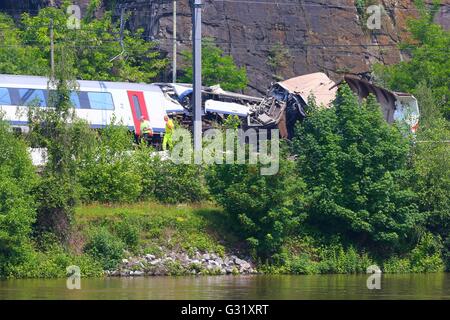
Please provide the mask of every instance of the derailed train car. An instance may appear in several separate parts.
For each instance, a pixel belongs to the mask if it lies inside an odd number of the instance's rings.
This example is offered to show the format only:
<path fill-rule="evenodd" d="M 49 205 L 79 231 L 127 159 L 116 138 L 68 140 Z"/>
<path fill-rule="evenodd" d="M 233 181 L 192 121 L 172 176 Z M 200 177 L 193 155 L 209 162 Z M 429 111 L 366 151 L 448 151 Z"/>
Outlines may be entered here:
<path fill-rule="evenodd" d="M 410 127 L 413 133 L 418 129 L 420 114 L 417 99 L 412 94 L 391 91 L 380 87 L 369 82 L 357 76 L 351 75 L 346 75 L 341 82 L 337 84 L 333 81 L 324 73 L 314 73 L 297 77 L 273 84 L 261 104 L 251 110 L 247 121 L 249 126 L 260 128 L 279 128 L 281 137 L 291 139 L 293 136 L 296 122 L 305 118 L 309 97 L 314 96 L 316 103 L 319 107 L 326 108 L 330 107 L 336 96 L 338 88 L 343 82 L 347 83 L 354 93 L 358 96 L 360 100 L 367 98 L 369 94 L 373 94 L 381 106 L 385 120 L 389 123 L 396 121 L 402 121 Z"/>

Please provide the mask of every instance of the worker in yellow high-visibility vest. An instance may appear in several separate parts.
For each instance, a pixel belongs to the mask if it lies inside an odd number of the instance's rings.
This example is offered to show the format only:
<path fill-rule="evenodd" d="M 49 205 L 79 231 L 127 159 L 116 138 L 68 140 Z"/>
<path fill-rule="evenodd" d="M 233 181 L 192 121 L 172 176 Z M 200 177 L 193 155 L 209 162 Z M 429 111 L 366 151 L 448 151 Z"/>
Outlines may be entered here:
<path fill-rule="evenodd" d="M 145 117 L 143 116 L 141 116 L 140 121 L 140 134 L 143 139 L 147 144 L 149 146 L 151 145 L 152 141 L 153 132 L 150 121 L 145 119 Z"/>
<path fill-rule="evenodd" d="M 172 120 L 166 115 L 164 117 L 165 124 L 166 122 L 165 128 L 165 132 L 163 140 L 163 150 L 166 151 L 168 145 L 170 151 L 172 150 L 173 146 L 172 136 L 174 128 L 174 124 Z"/>

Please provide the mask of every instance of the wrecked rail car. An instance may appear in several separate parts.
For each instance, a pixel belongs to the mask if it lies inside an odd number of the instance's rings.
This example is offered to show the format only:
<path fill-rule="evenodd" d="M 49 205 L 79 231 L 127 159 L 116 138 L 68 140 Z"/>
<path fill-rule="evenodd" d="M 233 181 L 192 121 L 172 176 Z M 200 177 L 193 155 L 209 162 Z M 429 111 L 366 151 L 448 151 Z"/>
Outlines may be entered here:
<path fill-rule="evenodd" d="M 272 84 L 264 98 L 254 97 L 222 90 L 219 85 L 215 86 L 202 88 L 203 104 L 203 126 L 205 130 L 219 124 L 230 115 L 236 115 L 240 117 L 243 129 L 279 129 L 281 138 L 292 139 L 294 135 L 295 123 L 305 118 L 309 97 L 313 96 L 318 106 L 322 108 L 330 107 L 336 96 L 338 88 L 343 82 L 347 83 L 353 92 L 358 96 L 361 101 L 370 94 L 374 95 L 381 106 L 385 120 L 389 123 L 396 121 L 405 121 L 414 133 L 417 129 L 420 114 L 416 98 L 410 94 L 391 91 L 376 85 L 358 76 L 352 75 L 345 75 L 341 82 L 337 83 L 330 79 L 326 74 L 319 72 L 296 77 Z M 192 125 L 192 109 L 191 98 L 193 90 L 191 84 L 165 84 L 158 84 L 166 97 L 174 103 L 166 110 L 173 109 L 173 115 L 180 117 L 180 122 L 188 126 Z"/>
<path fill-rule="evenodd" d="M 294 134 L 295 123 L 300 120 L 306 117 L 306 111 L 308 104 L 309 97 L 313 96 L 318 106 L 324 108 L 330 107 L 336 96 L 339 85 L 345 82 L 358 97 L 361 101 L 369 96 L 369 94 L 373 94 L 376 98 L 381 107 L 385 120 L 389 123 L 396 121 L 403 121 L 410 127 L 412 132 L 417 131 L 420 114 L 417 99 L 412 94 L 391 91 L 380 87 L 374 84 L 357 76 L 351 75 L 346 75 L 341 82 L 337 84 L 324 73 L 314 73 L 297 77 L 273 84 L 269 90 L 267 95 L 259 105 L 253 108 L 248 117 L 247 123 L 249 127 L 262 128 L 279 128 L 281 137 L 291 139 Z"/>
<path fill-rule="evenodd" d="M 203 103 L 202 110 L 203 129 L 206 130 L 215 126 L 215 124 L 221 124 L 229 115 L 235 115 L 242 119 L 246 119 L 253 109 L 263 101 L 263 98 L 256 97 L 225 91 L 219 85 L 208 87 L 202 87 L 202 99 Z M 168 113 L 179 120 L 179 122 L 187 126 L 191 126 L 193 114 L 192 97 L 193 89 L 191 84 L 157 83 L 171 105 L 167 110 Z"/>
<path fill-rule="evenodd" d="M 356 95 L 358 96 L 360 100 L 367 98 L 372 93 L 376 98 L 381 107 L 385 120 L 391 124 L 397 121 L 403 121 L 410 126 L 412 132 L 414 132 L 418 129 L 419 123 L 420 113 L 417 99 L 413 95 L 406 93 L 392 91 L 385 89 L 357 76 L 351 75 L 346 75 L 341 83 L 345 81 Z"/>
<path fill-rule="evenodd" d="M 306 112 L 309 96 L 313 94 L 318 104 L 326 107 L 329 106 L 334 99 L 337 89 L 334 82 L 323 73 L 315 73 L 297 77 L 280 82 L 274 83 L 268 91 L 267 96 L 258 107 L 256 107 L 248 118 L 248 126 L 255 127 L 271 128 L 278 127 L 281 137 L 291 139 L 294 134 L 295 123 L 300 120 L 306 117 Z"/>

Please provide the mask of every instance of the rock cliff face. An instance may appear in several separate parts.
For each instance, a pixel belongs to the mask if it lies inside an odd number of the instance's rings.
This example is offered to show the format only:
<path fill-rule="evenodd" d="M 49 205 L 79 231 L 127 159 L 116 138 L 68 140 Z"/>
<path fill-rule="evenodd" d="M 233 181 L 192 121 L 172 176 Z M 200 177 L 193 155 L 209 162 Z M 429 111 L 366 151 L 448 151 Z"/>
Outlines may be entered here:
<path fill-rule="evenodd" d="M 378 1 L 364 0 L 283 0 L 279 1 L 267 0 L 205 0 L 203 12 L 203 35 L 215 38 L 218 45 L 234 57 L 238 65 L 247 67 L 250 83 L 249 92 L 264 92 L 270 83 L 279 78 L 286 78 L 306 73 L 322 71 L 337 81 L 343 72 L 362 73 L 369 71 L 374 63 L 379 62 L 389 64 L 399 62 L 403 57 L 395 45 L 406 37 L 405 28 L 407 18 L 417 14 L 411 0 L 384 0 Z M 171 42 L 173 37 L 172 18 L 172 0 L 104 0 L 105 7 L 114 8 L 115 16 L 120 16 L 119 4 L 127 5 L 127 12 L 132 13 L 127 26 L 132 29 L 143 27 L 148 38 L 160 40 L 162 49 L 171 55 Z M 191 46 L 191 11 L 188 0 L 178 0 L 177 38 L 179 50 L 185 50 Z M 368 30 L 363 12 L 358 12 L 356 2 L 381 3 L 384 7 L 380 30 Z M 7 0 L 2 2 L 0 8 L 14 8 L 18 10 L 32 10 L 49 4 L 52 0 L 30 0 L 19 6 L 18 1 Z M 450 19 L 450 0 L 445 0 L 436 16 L 437 21 L 448 28 Z M 282 51 L 282 61 L 275 66 L 268 63 L 268 55 Z M 73 1 L 85 8 L 87 0 Z M 179 58 L 179 65 L 183 62 Z"/>

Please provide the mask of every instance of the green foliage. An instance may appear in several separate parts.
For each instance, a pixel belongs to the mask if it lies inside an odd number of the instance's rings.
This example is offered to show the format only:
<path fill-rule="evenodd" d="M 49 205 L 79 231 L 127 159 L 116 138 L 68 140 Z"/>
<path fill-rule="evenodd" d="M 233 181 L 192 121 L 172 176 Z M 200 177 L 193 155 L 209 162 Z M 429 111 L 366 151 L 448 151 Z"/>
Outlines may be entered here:
<path fill-rule="evenodd" d="M 223 127 L 227 129 L 238 129 L 241 125 L 241 121 L 237 115 L 229 115 L 225 120 L 223 124 Z"/>
<path fill-rule="evenodd" d="M 261 269 L 268 273 L 289 274 L 338 274 L 365 273 L 367 268 L 375 263 L 367 253 L 359 251 L 352 246 L 345 248 L 339 240 L 335 239 L 327 243 L 321 243 L 320 237 L 302 236 L 288 239 L 282 249 L 280 254 L 274 255 L 274 263 L 269 265 L 263 265 Z"/>
<path fill-rule="evenodd" d="M 22 261 L 26 252 L 26 247 L 33 222 L 35 221 L 35 205 L 32 190 L 37 181 L 36 175 L 26 148 L 26 144 L 21 140 L 17 138 L 10 132 L 10 128 L 0 119 L 0 225 L 0 277 L 6 274 L 8 268 Z"/>
<path fill-rule="evenodd" d="M 391 257 L 383 263 L 383 272 L 388 273 L 409 273 L 411 272 L 416 273 L 443 272 L 445 266 L 443 261 L 441 252 L 442 248 L 442 244 L 440 238 L 434 236 L 430 233 L 424 233 L 416 247 L 402 258 L 395 256 Z"/>
<path fill-rule="evenodd" d="M 46 250 L 42 251 L 36 250 L 32 248 L 28 248 L 26 259 L 20 264 L 13 266 L 8 272 L 7 277 L 12 278 L 63 278 L 67 277 L 66 267 L 73 265 L 80 267 L 81 275 L 83 277 L 97 277 L 103 275 L 103 269 L 101 264 L 94 258 L 89 255 L 81 255 L 73 254 L 66 248 L 56 244 L 52 244 Z"/>
<path fill-rule="evenodd" d="M 140 240 L 140 233 L 141 231 L 140 220 L 136 219 L 132 219 L 132 218 L 126 215 L 122 215 L 121 220 L 115 224 L 115 231 L 119 237 L 127 247 L 131 249 L 135 249 L 138 247 Z"/>
<path fill-rule="evenodd" d="M 232 57 L 228 55 L 224 55 L 223 50 L 216 46 L 213 40 L 209 39 L 204 39 L 202 43 L 202 80 L 204 85 L 210 86 L 220 84 L 223 89 L 226 90 L 235 91 L 244 89 L 247 85 L 248 81 L 245 67 L 239 68 L 235 63 Z M 192 51 L 184 51 L 182 54 L 187 65 L 184 71 L 184 75 L 180 80 L 189 83 L 193 83 L 192 55 Z"/>
<path fill-rule="evenodd" d="M 23 44 L 20 33 L 16 27 L 12 18 L 0 12 L 0 37 L 2 44 L 0 47 L 0 73 L 5 74 L 18 74 L 45 75 L 48 71 L 48 63 L 49 59 L 43 56 L 41 48 L 38 46 L 27 46 Z"/>
<path fill-rule="evenodd" d="M 448 142 L 450 135 L 450 130 L 448 121 L 441 119 L 435 119 L 428 127 L 423 130 L 419 130 L 417 138 L 418 141 L 415 147 L 414 158 L 414 166 L 417 173 L 417 179 L 415 187 L 419 195 L 420 202 L 419 203 L 421 211 L 427 215 L 427 227 L 433 234 L 438 235 L 444 240 L 444 248 L 443 252 L 447 267 L 450 268 L 450 196 L 449 192 L 450 188 L 450 163 L 448 159 L 450 158 L 450 145 Z"/>
<path fill-rule="evenodd" d="M 214 165 L 207 174 L 207 181 L 211 192 L 217 202 L 224 207 L 229 216 L 230 222 L 247 242 L 256 252 L 260 257 L 269 257 L 273 254 L 278 252 L 286 237 L 290 235 L 300 224 L 304 217 L 293 209 L 302 205 L 301 198 L 304 186 L 302 180 L 294 173 L 292 161 L 280 159 L 280 171 L 275 175 L 264 176 L 260 174 L 261 164 L 256 165 L 244 164 L 234 164 Z"/>
<path fill-rule="evenodd" d="M 450 59 L 448 59 L 448 52 L 450 45 L 450 31 L 446 30 L 440 25 L 433 23 L 434 12 L 437 12 L 436 5 L 429 11 L 427 11 L 423 1 L 415 1 L 421 14 L 420 19 L 412 19 L 408 21 L 408 29 L 411 35 L 411 40 L 407 43 L 402 44 L 401 48 L 409 54 L 412 58 L 391 66 L 385 66 L 379 65 L 374 68 L 377 75 L 385 85 L 394 90 L 415 93 L 419 90 L 419 85 L 424 84 L 431 89 L 436 103 L 439 107 L 440 112 L 448 119 L 450 119 L 450 89 L 448 85 L 450 82 Z"/>
<path fill-rule="evenodd" d="M 48 108 L 43 109 L 38 106 L 31 105 L 28 110 L 28 121 L 30 130 L 29 137 L 31 145 L 46 149 L 48 159 L 44 168 L 39 186 L 35 190 L 38 207 L 36 229 L 39 233 L 50 231 L 59 236 L 61 240 L 65 240 L 70 228 L 71 219 L 73 212 L 73 208 L 78 199 L 78 186 L 76 175 L 79 159 L 85 153 L 92 134 L 86 121 L 79 120 L 75 116 L 70 97 L 71 92 L 76 90 L 76 83 L 74 79 L 73 69 L 74 59 L 73 53 L 70 49 L 61 47 L 56 60 L 54 73 L 49 83 L 50 92 L 47 104 Z"/>
<path fill-rule="evenodd" d="M 82 230 L 89 230 L 88 237 L 96 233 L 103 233 L 105 228 L 111 230 L 110 235 L 125 245 L 126 250 L 139 254 L 147 253 L 159 255 L 163 253 L 161 248 L 178 251 L 183 251 L 192 254 L 197 250 L 205 252 L 214 252 L 219 255 L 224 254 L 224 246 L 222 242 L 226 239 L 227 232 L 223 220 L 211 226 L 211 220 L 222 215 L 221 211 L 209 206 L 169 206 L 153 203 L 139 203 L 131 205 L 103 206 L 95 205 L 78 207 L 77 224 Z"/>
<path fill-rule="evenodd" d="M 277 43 L 270 49 L 267 60 L 267 65 L 271 68 L 275 75 L 277 77 L 281 78 L 281 74 L 283 70 L 287 68 L 292 61 L 292 55 L 290 54 L 289 49 L 284 46 L 280 43 Z"/>
<path fill-rule="evenodd" d="M 176 204 L 174 203 L 198 202 L 207 199 L 207 191 L 204 185 L 203 173 L 201 167 L 194 164 L 175 164 L 170 161 L 157 161 L 156 158 L 155 167 L 156 174 L 155 177 L 155 184 L 156 188 L 154 196 L 159 202 Z"/>
<path fill-rule="evenodd" d="M 201 167 L 194 165 L 177 165 L 170 161 L 163 160 L 156 154 L 152 148 L 142 145 L 132 149 L 132 138 L 127 128 L 113 122 L 98 133 L 90 147 L 78 163 L 77 175 L 81 188 L 82 199 L 86 202 L 121 203 L 142 200 L 155 200 L 165 203 L 197 202 L 207 198 L 207 191 L 204 185 Z M 196 179 L 192 179 L 195 175 Z"/>
<path fill-rule="evenodd" d="M 141 146 L 133 153 L 133 160 L 137 168 L 141 178 L 140 183 L 142 187 L 141 200 L 156 200 L 162 203 L 174 204 L 178 203 L 197 202 L 207 199 L 207 191 L 204 185 L 203 171 L 201 167 L 193 164 L 176 164 L 168 160 L 162 160 L 159 155 L 155 154 L 154 150 L 145 146 Z"/>
<path fill-rule="evenodd" d="M 381 254 L 387 254 L 395 250 L 405 250 L 413 239 L 417 229 L 423 219 L 416 205 L 417 196 L 408 184 L 412 173 L 408 165 L 409 146 L 407 141 L 395 127 L 387 124 L 383 119 L 380 107 L 372 96 L 361 106 L 348 86 L 344 85 L 340 88 L 333 108 L 317 111 L 311 114 L 304 122 L 299 125 L 294 143 L 294 149 L 298 156 L 297 167 L 306 184 L 308 215 L 307 223 L 327 235 L 340 234 L 349 242 L 359 246 L 367 247 Z"/>
<path fill-rule="evenodd" d="M 141 177 L 137 167 L 133 160 L 132 151 L 130 148 L 132 144 L 132 138 L 126 127 L 120 126 L 113 122 L 105 128 L 96 136 L 96 140 L 89 152 L 80 161 L 77 172 L 82 190 L 82 200 L 90 202 L 94 201 L 105 202 L 130 202 L 135 201 L 141 193 L 142 189 L 140 182 Z"/>
<path fill-rule="evenodd" d="M 120 261 L 123 255 L 125 246 L 123 242 L 112 234 L 106 227 L 100 227 L 102 228 L 97 228 L 91 231 L 90 237 L 84 248 L 84 252 L 92 256 L 101 262 L 103 269 L 106 270 L 114 269 Z"/>
<path fill-rule="evenodd" d="M 358 15 L 360 19 L 361 27 L 362 25 L 363 30 L 367 31 L 366 23 L 368 18 L 367 8 L 372 5 L 379 5 L 378 1 L 374 0 L 355 0 L 355 5 Z"/>
<path fill-rule="evenodd" d="M 120 42 L 120 31 L 119 22 L 112 21 L 112 13 L 108 11 L 103 14 L 101 18 L 92 18 L 94 13 L 100 1 L 91 2 L 86 19 L 81 21 L 81 29 L 67 29 L 67 17 L 64 4 L 61 8 L 51 7 L 41 9 L 37 15 L 32 16 L 27 13 L 23 14 L 17 27 L 8 16 L 0 13 L 0 36 L 5 45 L 0 48 L 0 73 L 40 75 L 47 76 L 50 63 L 50 37 L 49 26 L 53 19 L 56 52 L 60 46 L 73 49 L 76 63 L 73 71 L 76 78 L 87 80 L 99 80 L 145 82 L 151 82 L 168 64 L 167 59 L 161 58 L 154 42 L 144 40 L 142 28 L 133 33 L 128 30 L 124 30 L 123 34 L 124 54 L 118 55 L 123 51 Z"/>
<path fill-rule="evenodd" d="M 352 246 L 346 249 L 340 244 L 332 244 L 332 245 L 321 248 L 320 255 L 320 262 L 318 268 L 320 273 L 365 273 L 368 267 L 374 264 L 372 259 L 364 252 L 360 252 Z"/>

